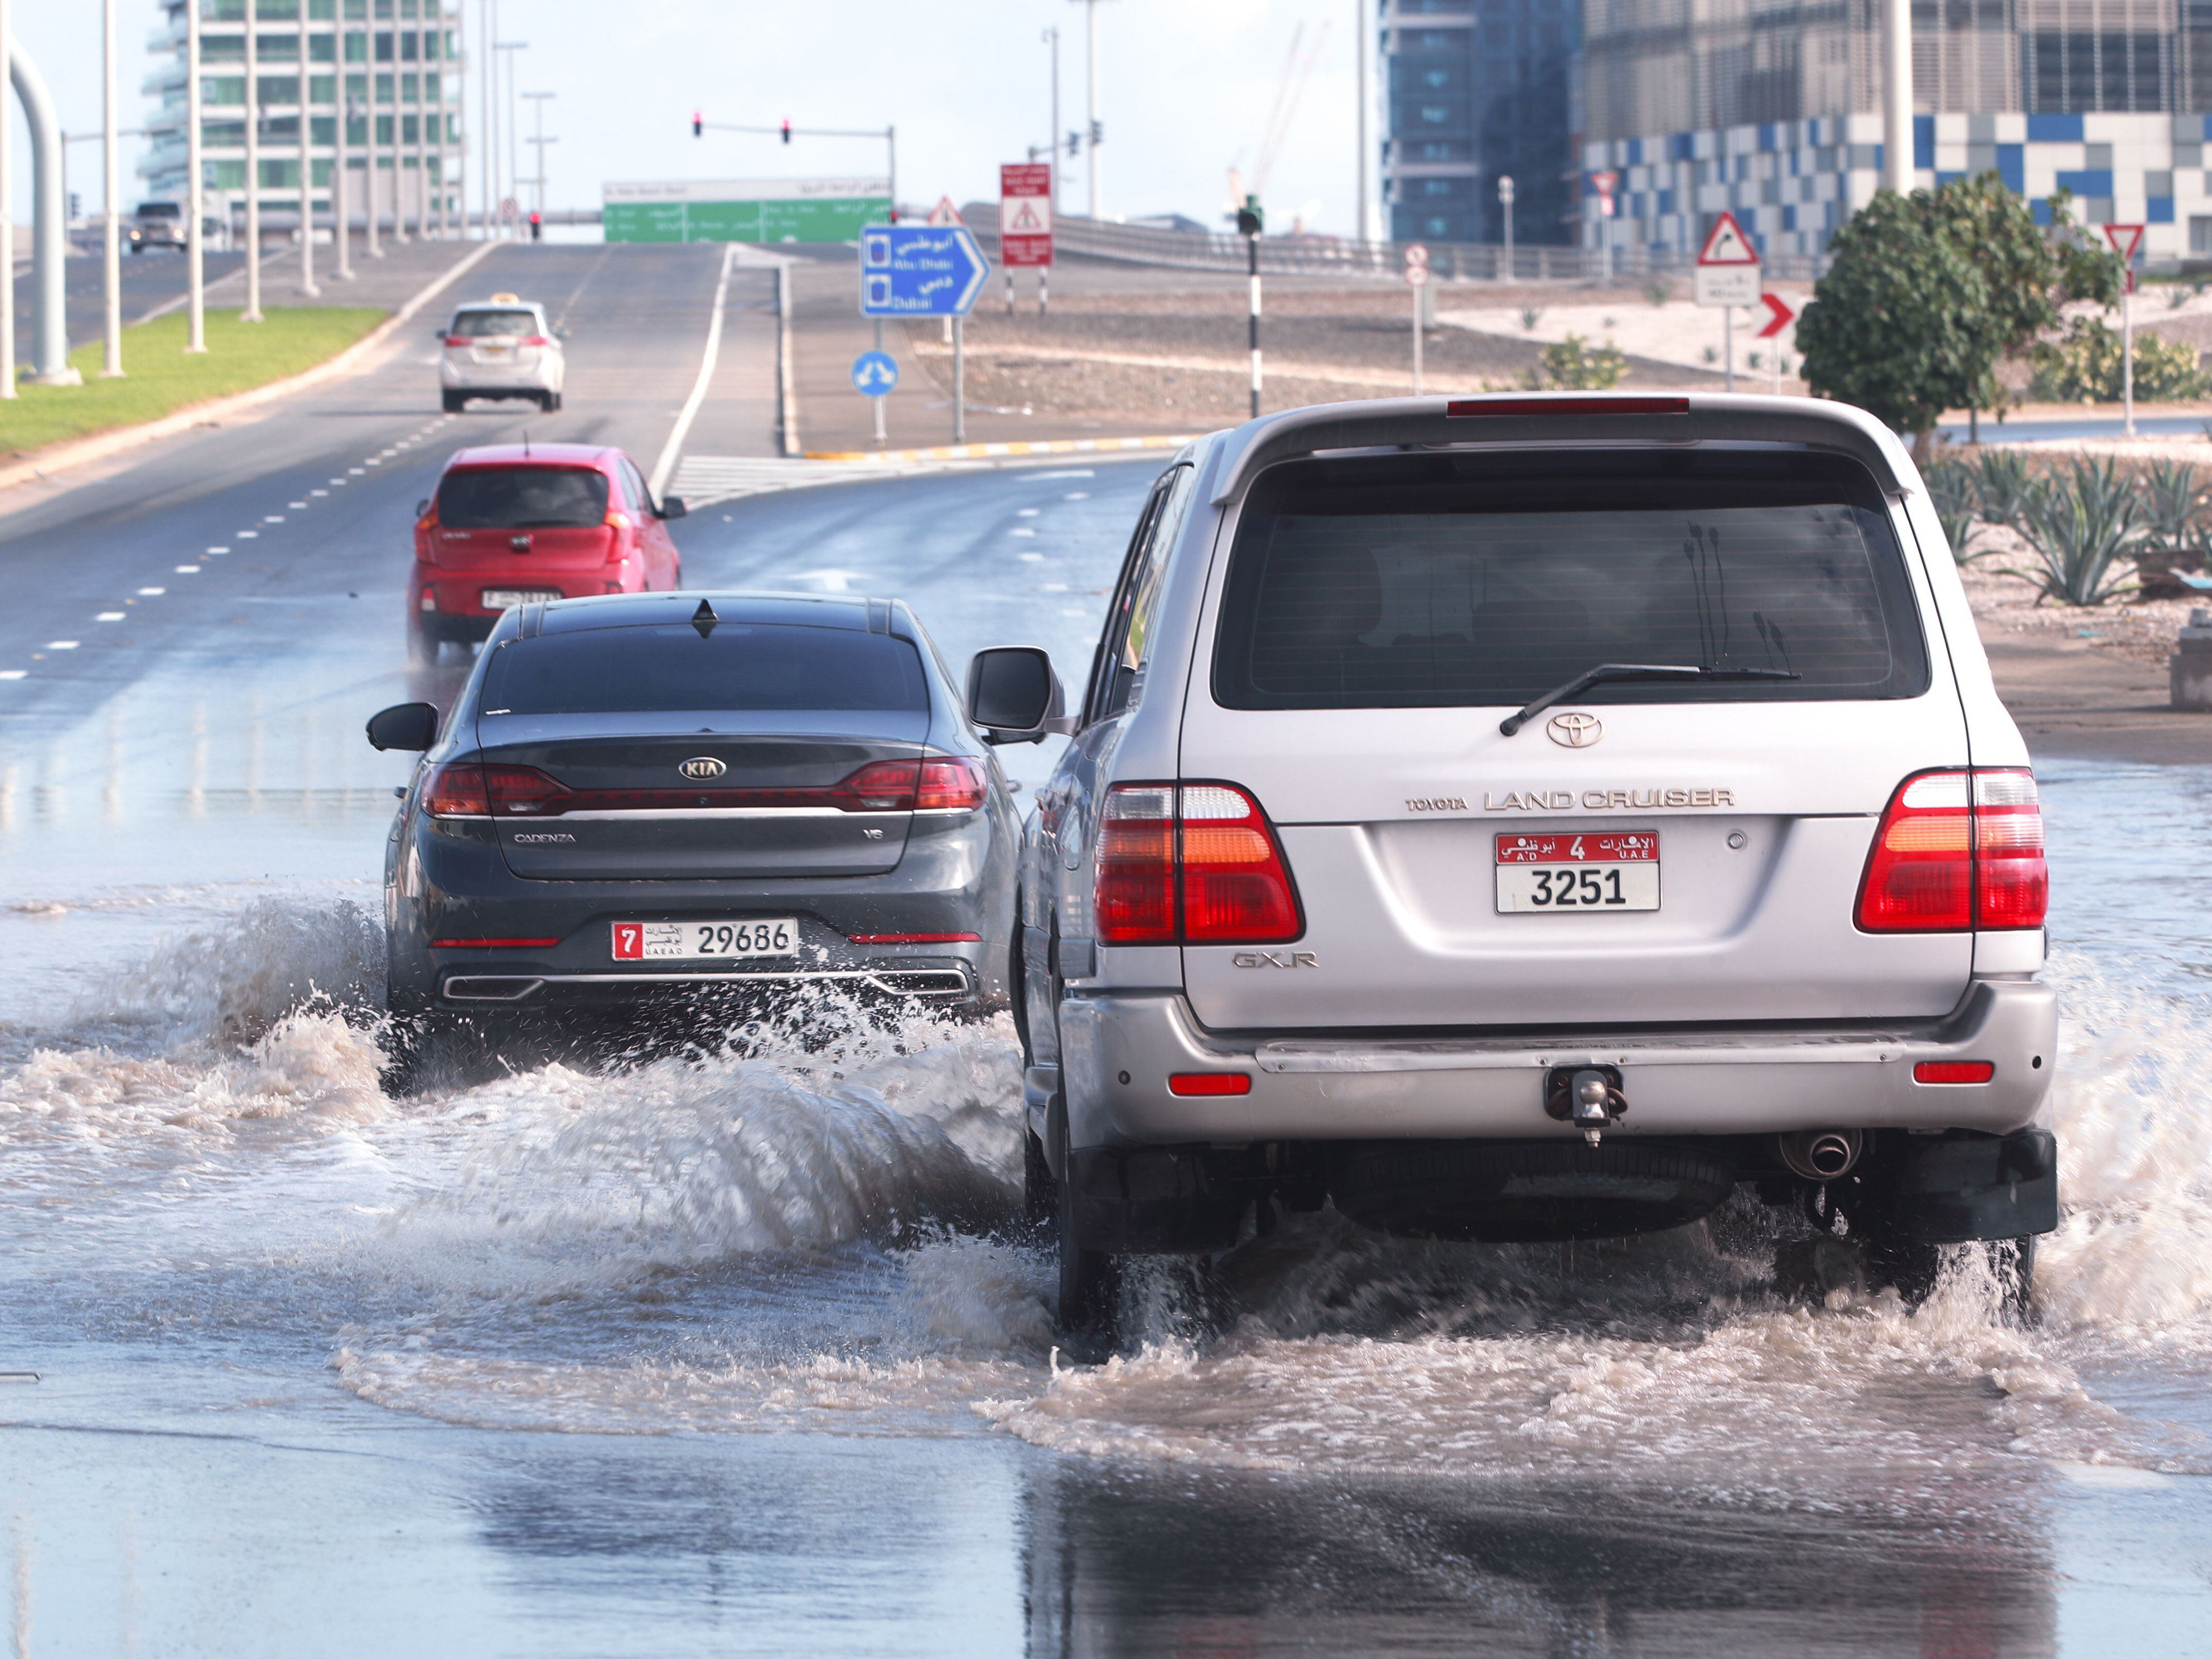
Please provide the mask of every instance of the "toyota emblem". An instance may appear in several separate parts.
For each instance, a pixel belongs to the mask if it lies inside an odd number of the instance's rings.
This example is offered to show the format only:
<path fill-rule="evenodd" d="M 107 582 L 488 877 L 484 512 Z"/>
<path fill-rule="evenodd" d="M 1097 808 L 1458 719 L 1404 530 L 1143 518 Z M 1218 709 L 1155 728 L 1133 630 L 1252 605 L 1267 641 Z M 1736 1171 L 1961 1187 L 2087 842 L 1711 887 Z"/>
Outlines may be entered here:
<path fill-rule="evenodd" d="M 1553 741 L 1564 746 L 1577 748 L 1591 746 L 1600 740 L 1603 734 L 1602 723 L 1596 715 L 1577 711 L 1558 714 L 1547 722 L 1547 732 Z"/>
<path fill-rule="evenodd" d="M 725 762 L 715 757 L 699 757 L 688 759 L 681 763 L 678 769 L 682 775 L 690 780 L 702 781 L 723 776 L 727 769 Z"/>

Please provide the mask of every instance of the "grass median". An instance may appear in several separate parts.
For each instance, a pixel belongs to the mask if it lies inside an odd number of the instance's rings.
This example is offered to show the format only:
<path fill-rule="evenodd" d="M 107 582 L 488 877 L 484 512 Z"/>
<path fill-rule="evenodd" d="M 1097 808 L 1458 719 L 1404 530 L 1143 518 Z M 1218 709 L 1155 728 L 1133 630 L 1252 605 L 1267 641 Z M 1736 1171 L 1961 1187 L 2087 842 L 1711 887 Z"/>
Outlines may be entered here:
<path fill-rule="evenodd" d="M 56 387 L 21 384 L 15 401 L 0 403 L 0 456 L 18 457 L 61 441 L 149 422 L 194 404 L 258 387 L 313 368 L 356 342 L 390 314 L 381 307 L 271 307 L 260 325 L 242 324 L 234 309 L 210 310 L 205 317 L 206 354 L 185 354 L 187 318 L 181 310 L 123 331 L 124 379 L 99 379 L 104 358 L 103 343 L 96 339 L 71 351 L 70 361 L 85 377 L 82 386 Z"/>

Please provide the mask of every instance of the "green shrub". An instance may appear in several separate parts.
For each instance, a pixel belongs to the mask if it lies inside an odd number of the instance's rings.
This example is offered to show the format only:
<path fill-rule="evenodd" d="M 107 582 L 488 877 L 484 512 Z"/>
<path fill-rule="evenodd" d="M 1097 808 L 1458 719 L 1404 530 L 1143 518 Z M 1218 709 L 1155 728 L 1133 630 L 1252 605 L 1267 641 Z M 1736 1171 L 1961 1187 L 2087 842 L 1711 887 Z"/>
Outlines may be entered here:
<path fill-rule="evenodd" d="M 2017 525 L 2032 486 L 2026 458 L 2015 452 L 1999 449 L 1985 453 L 1974 465 L 1978 500 L 1978 516 L 1986 523 L 2008 527 Z"/>
<path fill-rule="evenodd" d="M 1968 550 L 1979 514 L 1980 492 L 1975 471 L 1961 461 L 1944 460 L 1932 464 L 1922 472 L 1933 505 L 1955 563 L 1963 566 L 1976 556 Z"/>
<path fill-rule="evenodd" d="M 1544 349 L 1540 368 L 1530 373 L 1529 384 L 1534 389 L 1602 390 L 1618 386 L 1629 371 L 1626 358 L 1616 346 L 1607 342 L 1592 349 L 1580 336 L 1570 334 L 1561 342 Z"/>
<path fill-rule="evenodd" d="M 2142 515 L 2152 540 L 2161 548 L 2177 550 L 2191 545 L 2203 501 L 2195 466 L 2186 462 L 2160 459 L 2148 463 L 2138 480 L 2143 501 Z"/>
<path fill-rule="evenodd" d="M 2075 605 L 2094 606 L 2133 589 L 2136 584 L 2116 574 L 2112 567 L 2141 545 L 2142 500 L 2132 480 L 2121 474 L 2113 460 L 2076 458 L 2064 474 L 2051 477 L 2028 493 L 2019 528 L 2037 558 L 2035 568 L 2007 570 L 2034 584 L 2043 597 Z"/>
<path fill-rule="evenodd" d="M 2062 338 L 2040 343 L 2033 349 L 2030 397 L 2037 401 L 2108 404 L 2123 398 L 2123 347 L 2121 336 L 2097 318 L 2075 317 Z M 2212 381 L 2200 370 L 2195 348 L 2149 333 L 2138 333 L 2135 342 L 2134 389 L 2136 398 L 2154 401 L 2189 401 L 2212 393 Z"/>

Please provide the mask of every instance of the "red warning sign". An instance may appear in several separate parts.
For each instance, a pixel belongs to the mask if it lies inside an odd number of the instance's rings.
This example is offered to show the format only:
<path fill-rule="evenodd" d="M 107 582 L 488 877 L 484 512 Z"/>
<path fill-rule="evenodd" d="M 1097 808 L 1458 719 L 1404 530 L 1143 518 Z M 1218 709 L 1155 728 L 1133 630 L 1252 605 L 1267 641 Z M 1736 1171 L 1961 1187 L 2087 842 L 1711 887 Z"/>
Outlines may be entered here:
<path fill-rule="evenodd" d="M 1001 165 L 1000 264 L 1007 269 L 1048 267 L 1054 264 L 1052 165 L 1039 163 Z"/>

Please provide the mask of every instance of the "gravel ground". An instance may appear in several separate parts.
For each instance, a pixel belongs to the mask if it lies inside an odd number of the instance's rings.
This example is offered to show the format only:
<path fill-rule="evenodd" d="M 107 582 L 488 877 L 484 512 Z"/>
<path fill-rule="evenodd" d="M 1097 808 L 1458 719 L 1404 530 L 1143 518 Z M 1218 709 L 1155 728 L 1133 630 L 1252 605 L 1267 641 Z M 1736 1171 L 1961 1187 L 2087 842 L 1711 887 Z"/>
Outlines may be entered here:
<path fill-rule="evenodd" d="M 1967 595 L 1984 640 L 2007 635 L 2021 639 L 2087 642 L 2094 649 L 2163 669 L 2192 610 L 2205 607 L 2207 599 L 2116 599 L 2097 607 L 2075 607 L 2041 599 L 2033 583 L 2005 570 L 2033 568 L 2035 557 L 2018 535 L 2000 527 L 1978 526 L 1973 540 L 1974 557 L 1960 571 Z M 2123 581 L 2132 580 L 2132 567 L 2123 564 Z"/>

